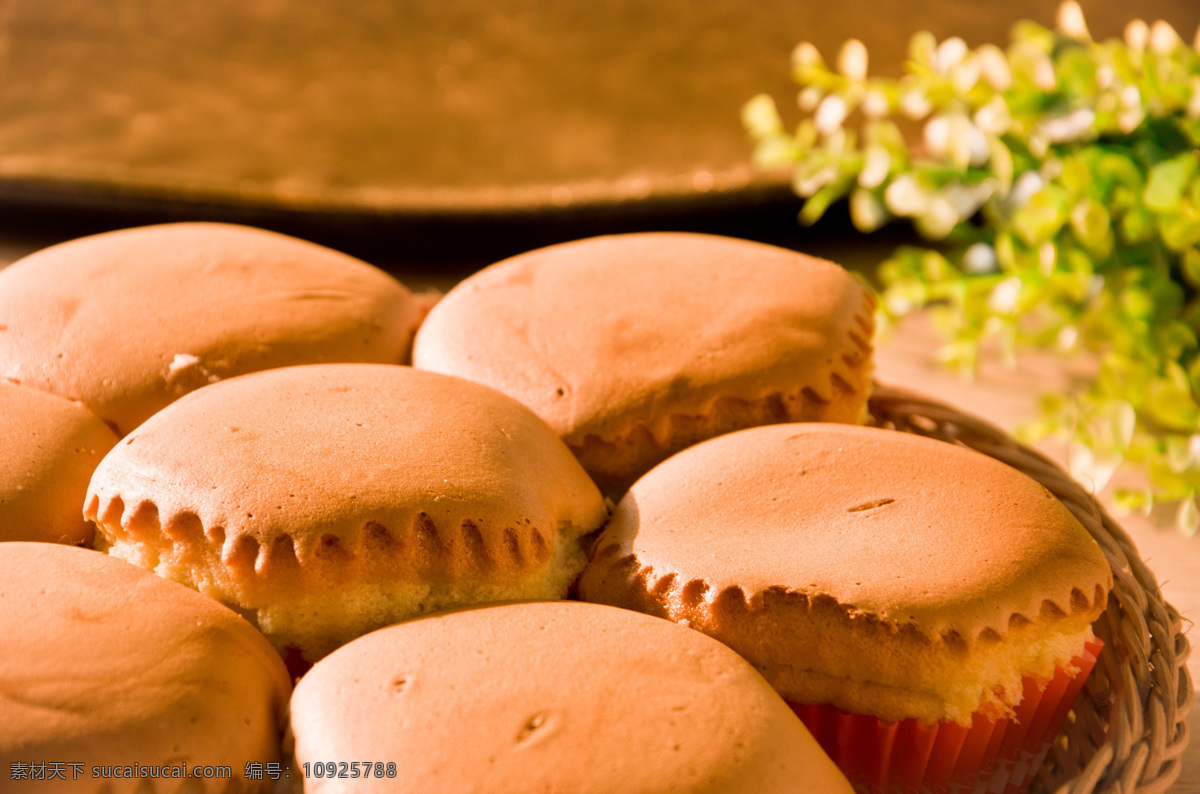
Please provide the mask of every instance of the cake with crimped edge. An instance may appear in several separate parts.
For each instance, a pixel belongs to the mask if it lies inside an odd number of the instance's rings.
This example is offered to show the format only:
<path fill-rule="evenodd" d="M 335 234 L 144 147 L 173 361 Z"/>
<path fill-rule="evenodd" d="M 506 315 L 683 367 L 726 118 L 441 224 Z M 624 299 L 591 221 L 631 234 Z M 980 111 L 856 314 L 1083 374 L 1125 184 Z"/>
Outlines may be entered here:
<path fill-rule="evenodd" d="M 566 601 L 477 607 L 428 616 L 382 629 L 352 642 L 319 662 L 299 683 L 290 706 L 297 764 L 335 759 L 386 759 L 395 763 L 354 782 L 311 775 L 304 783 L 307 794 L 342 791 L 421 794 L 568 792 L 575 794 L 793 794 L 851 794 L 850 785 L 780 698 L 747 662 L 713 639 L 658 619 L 604 606 Z"/>
<path fill-rule="evenodd" d="M 267 793 L 273 790 L 273 781 L 248 779 L 247 764 L 279 763 L 291 681 L 277 653 L 255 628 L 229 609 L 189 589 L 96 551 L 49 543 L 0 542 L 0 756 L 7 792 L 35 791 L 39 794 L 172 794 L 183 791 L 205 794 Z"/>
<path fill-rule="evenodd" d="M 597 530 L 608 514 L 600 493 L 558 437 L 524 406 L 484 385 L 401 366 L 350 364 L 284 368 L 235 378 L 190 394 L 139 427 L 103 460 L 92 479 L 85 510 L 108 552 L 194 587 L 251 617 L 280 650 L 296 649 L 310 662 L 364 632 L 422 612 L 456 604 L 512 599 L 563 598 L 585 562 L 584 536 Z"/>
<path fill-rule="evenodd" d="M 864 419 L 870 386 L 874 300 L 871 291 L 839 265 L 762 243 L 695 233 L 636 233 L 579 240 L 521 254 L 487 268 L 458 284 L 431 312 L 414 341 L 414 366 L 484 382 L 520 400 L 551 424 L 606 493 L 618 494 L 640 475 L 676 451 L 715 435 L 761 424 L 810 420 L 858 423 Z"/>
<path fill-rule="evenodd" d="M 426 309 L 404 286 L 385 272 L 340 252 L 288 236 L 244 226 L 213 223 L 177 223 L 120 230 L 70 241 L 35 252 L 0 271 L 0 377 L 83 403 L 122 436 L 182 395 L 226 377 L 275 367 L 322 362 L 406 363 L 413 335 Z"/>
<path fill-rule="evenodd" d="M 684 623 L 722 640 L 751 661 L 788 701 L 826 705 L 887 720 L 970 723 L 975 713 L 994 719 L 1010 716 L 1021 698 L 1023 678 L 1050 679 L 1092 639 L 1091 624 L 1104 609 L 1113 578 L 1101 549 L 1063 505 L 1035 481 L 995 460 L 955 445 L 887 430 L 839 425 L 795 424 L 745 430 L 700 444 L 663 463 L 632 487 L 598 541 L 578 589 L 585 600 L 627 607 Z"/>

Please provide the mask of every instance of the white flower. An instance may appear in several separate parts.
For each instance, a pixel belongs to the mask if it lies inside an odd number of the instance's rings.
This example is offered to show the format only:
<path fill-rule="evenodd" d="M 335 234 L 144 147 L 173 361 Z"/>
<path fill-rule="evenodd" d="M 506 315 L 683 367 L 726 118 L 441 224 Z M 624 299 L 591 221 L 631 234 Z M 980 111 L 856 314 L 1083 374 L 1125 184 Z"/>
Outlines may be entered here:
<path fill-rule="evenodd" d="M 924 92 L 918 89 L 913 89 L 902 96 L 900 104 L 901 109 L 910 119 L 918 119 L 927 115 L 932 108 L 932 104 Z"/>
<path fill-rule="evenodd" d="M 1145 114 L 1142 108 L 1138 107 L 1134 107 L 1126 110 L 1119 114 L 1117 120 L 1118 127 L 1123 133 L 1128 134 L 1132 132 L 1144 121 Z"/>
<path fill-rule="evenodd" d="M 1014 184 L 1009 194 L 1007 202 L 1014 211 L 1028 203 L 1032 196 L 1042 189 L 1044 183 L 1040 175 L 1035 171 L 1030 170 L 1021 174 Z"/>
<path fill-rule="evenodd" d="M 1176 518 L 1176 522 L 1180 529 L 1187 535 L 1191 536 L 1196 534 L 1198 528 L 1200 528 L 1200 509 L 1197 508 L 1196 498 L 1190 495 L 1181 501 Z"/>
<path fill-rule="evenodd" d="M 857 39 L 849 39 L 843 45 L 838 58 L 838 70 L 850 80 L 861 81 L 866 78 L 868 63 L 868 54 L 865 45 Z"/>
<path fill-rule="evenodd" d="M 874 231 L 884 224 L 888 218 L 887 211 L 881 202 L 868 190 L 855 190 L 850 197 L 850 211 L 853 224 L 860 230 L 866 232 Z"/>
<path fill-rule="evenodd" d="M 1002 96 L 996 95 L 990 99 L 988 103 L 978 109 L 975 114 L 973 120 L 976 126 L 985 134 L 997 137 L 1006 133 L 1011 126 L 1011 117 L 1008 105 Z"/>
<path fill-rule="evenodd" d="M 925 188 L 910 174 L 900 174 L 887 187 L 884 194 L 885 205 L 894 215 L 912 217 L 918 216 L 925 212 L 929 205 L 930 197 Z"/>
<path fill-rule="evenodd" d="M 985 243 L 975 243 L 964 252 L 962 260 L 964 270 L 971 274 L 985 274 L 995 272 L 997 268 L 997 258 L 993 247 Z"/>
<path fill-rule="evenodd" d="M 968 52 L 968 48 L 964 40 L 958 37 L 952 37 L 942 42 L 938 47 L 936 52 L 934 66 L 937 72 L 944 75 L 949 73 L 952 68 L 962 61 Z"/>
<path fill-rule="evenodd" d="M 833 182 L 837 176 L 837 168 L 833 165 L 827 165 L 810 174 L 803 174 L 797 172 L 793 181 L 793 188 L 798 195 L 805 197 L 811 196 L 823 187 Z"/>
<path fill-rule="evenodd" d="M 1014 276 L 1001 281 L 990 293 L 987 300 L 987 304 L 990 310 L 997 314 L 1007 315 L 1015 313 L 1020 298 L 1022 287 L 1021 280 Z"/>
<path fill-rule="evenodd" d="M 949 148 L 952 160 L 957 166 L 962 167 L 969 165 L 979 166 L 988 161 L 990 150 L 986 136 L 965 116 L 956 116 L 951 119 L 949 133 Z"/>
<path fill-rule="evenodd" d="M 869 118 L 880 118 L 886 116 L 889 111 L 889 103 L 886 95 L 877 90 L 869 90 L 866 94 L 862 106 L 862 111 L 865 116 Z"/>
<path fill-rule="evenodd" d="M 822 63 L 822 59 L 816 47 L 809 42 L 802 42 L 794 48 L 792 55 L 792 63 L 797 66 L 810 67 L 816 66 Z"/>
<path fill-rule="evenodd" d="M 866 148 L 863 167 L 858 175 L 858 182 L 863 188 L 872 189 L 882 184 L 890 172 L 892 161 L 891 155 L 885 147 L 877 144 L 872 144 Z"/>
<path fill-rule="evenodd" d="M 1091 39 L 1084 17 L 1082 9 L 1075 0 L 1068 0 L 1060 5 L 1058 12 L 1058 27 L 1066 36 L 1085 41 Z"/>
<path fill-rule="evenodd" d="M 947 196 L 939 194 L 934 196 L 930 199 L 926 212 L 916 219 L 916 223 L 921 233 L 932 239 L 942 239 L 952 231 L 962 218 Z"/>
<path fill-rule="evenodd" d="M 1079 332 L 1077 327 L 1072 325 L 1064 325 L 1059 331 L 1056 337 L 1056 345 L 1061 352 L 1069 353 L 1075 350 L 1079 340 Z"/>
<path fill-rule="evenodd" d="M 750 100 L 743 108 L 742 119 L 745 126 L 756 136 L 766 136 L 782 132 L 782 124 L 773 101 L 770 97 L 764 94 L 759 94 Z"/>
<path fill-rule="evenodd" d="M 1036 64 L 1033 77 L 1035 85 L 1043 91 L 1052 91 L 1056 86 L 1056 77 L 1053 64 L 1049 57 L 1041 57 Z"/>
<path fill-rule="evenodd" d="M 817 108 L 814 118 L 814 122 L 818 131 L 824 134 L 832 134 L 835 130 L 839 129 L 847 114 L 847 107 L 844 99 L 836 95 L 830 95 L 824 98 Z"/>
<path fill-rule="evenodd" d="M 972 89 L 981 77 L 981 68 L 978 57 L 969 56 L 950 70 L 950 78 L 956 89 L 961 93 L 965 94 Z"/>
<path fill-rule="evenodd" d="M 800 109 L 805 112 L 811 112 L 816 108 L 824 96 L 824 92 L 818 86 L 809 86 L 800 92 L 798 96 L 797 102 Z"/>
<path fill-rule="evenodd" d="M 1156 20 L 1150 28 L 1149 43 L 1150 49 L 1157 54 L 1166 55 L 1171 53 L 1182 43 L 1177 33 L 1170 24 L 1162 20 Z"/>
<path fill-rule="evenodd" d="M 1092 127 L 1095 121 L 1095 113 L 1089 108 L 1080 108 L 1070 113 L 1045 120 L 1039 125 L 1041 134 L 1053 143 L 1058 143 L 1077 140 L 1083 137 Z"/>
<path fill-rule="evenodd" d="M 977 51 L 977 58 L 984 78 L 996 91 L 1004 91 L 1011 87 L 1012 77 L 1008 61 L 1003 51 L 993 44 L 984 44 Z"/>
<path fill-rule="evenodd" d="M 928 121 L 924 126 L 923 137 L 925 145 L 931 154 L 938 156 L 944 155 L 948 149 L 950 138 L 951 128 L 950 119 L 945 116 L 936 116 Z"/>
<path fill-rule="evenodd" d="M 1056 267 L 1057 261 L 1057 250 L 1055 246 L 1052 242 L 1048 241 L 1041 244 L 1038 249 L 1038 256 L 1039 270 L 1044 276 L 1048 277 L 1052 275 Z"/>
<path fill-rule="evenodd" d="M 1131 49 L 1137 52 L 1141 52 L 1145 49 L 1150 37 L 1149 28 L 1147 24 L 1141 19 L 1134 19 L 1127 24 L 1124 31 L 1124 37 L 1127 44 Z"/>
<path fill-rule="evenodd" d="M 942 196 L 959 218 L 967 218 L 972 217 L 986 199 L 991 190 L 982 186 L 969 186 L 953 183 L 943 187 Z"/>

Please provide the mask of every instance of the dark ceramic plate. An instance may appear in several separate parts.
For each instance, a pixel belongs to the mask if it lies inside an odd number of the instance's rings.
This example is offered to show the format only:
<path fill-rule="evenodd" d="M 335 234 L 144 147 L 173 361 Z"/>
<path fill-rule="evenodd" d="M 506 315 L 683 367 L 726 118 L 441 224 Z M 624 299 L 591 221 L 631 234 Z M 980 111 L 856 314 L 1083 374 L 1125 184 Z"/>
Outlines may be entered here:
<path fill-rule="evenodd" d="M 998 3 L 943 0 L 607 0 L 598 3 L 567 0 L 204 0 L 5 0 L 0 9 L 0 201 L 12 204 L 118 209 L 163 204 L 204 207 L 210 216 L 256 208 L 298 213 L 413 219 L 528 216 L 732 205 L 786 190 L 780 177 L 755 174 L 738 117 L 743 102 L 762 90 L 790 102 L 789 53 L 798 40 L 812 40 L 831 58 L 848 36 L 866 41 L 875 67 L 900 65 L 909 35 L 917 30 L 1004 43 L 1012 20 L 1027 16 L 1051 24 L 1055 5 L 1049 0 Z M 1139 3 L 1136 14 L 1171 19 L 1189 41 L 1200 11 L 1191 0 Z M 1119 33 L 1129 13 L 1114 0 L 1083 1 L 1095 35 Z"/>

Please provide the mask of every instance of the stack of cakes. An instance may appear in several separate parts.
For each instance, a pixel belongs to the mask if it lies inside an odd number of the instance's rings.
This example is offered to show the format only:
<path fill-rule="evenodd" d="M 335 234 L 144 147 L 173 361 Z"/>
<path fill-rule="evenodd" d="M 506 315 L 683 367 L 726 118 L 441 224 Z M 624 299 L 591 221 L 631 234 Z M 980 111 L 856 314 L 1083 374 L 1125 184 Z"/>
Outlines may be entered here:
<path fill-rule="evenodd" d="M 874 298 L 838 265 L 758 243 L 694 234 L 632 234 L 578 241 L 516 256 L 467 279 L 431 309 L 388 275 L 329 249 L 241 226 L 178 224 L 101 235 L 48 249 L 0 272 L 0 411 L 19 417 L 19 462 L 0 470 L 0 541 L 1 564 L 26 573 L 0 579 L 19 643 L 0 652 L 0 694 L 24 704 L 0 744 L 0 760 L 22 764 L 73 753 L 91 759 L 118 745 L 135 771 L 178 764 L 233 769 L 220 785 L 189 778 L 201 790 L 269 790 L 263 764 L 287 763 L 306 791 L 552 791 L 705 792 L 844 791 L 866 788 L 1021 785 L 1064 716 L 1098 649 L 1089 627 L 1103 609 L 1112 574 L 1096 544 L 1053 497 L 1013 469 L 953 446 L 859 425 L 867 418 Z M 123 676 L 143 665 L 163 681 L 131 691 Z M 121 788 L 86 771 L 64 789 Z M 173 615 L 154 633 L 143 627 L 148 602 Z M 70 649 L 82 648 L 102 677 L 79 672 Z M 209 690 L 223 693 L 208 712 L 188 698 Z M 223 735 L 225 744 L 190 740 L 190 733 Z M 298 682 L 288 714 L 286 667 Z M 84 586 L 103 596 L 82 604 Z"/>

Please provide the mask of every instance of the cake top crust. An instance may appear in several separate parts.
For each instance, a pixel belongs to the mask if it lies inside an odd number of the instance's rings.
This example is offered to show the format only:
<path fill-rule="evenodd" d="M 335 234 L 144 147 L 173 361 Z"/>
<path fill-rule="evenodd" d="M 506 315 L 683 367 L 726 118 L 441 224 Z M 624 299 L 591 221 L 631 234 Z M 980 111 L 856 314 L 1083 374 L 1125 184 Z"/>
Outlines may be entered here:
<path fill-rule="evenodd" d="M 452 611 L 395 625 L 360 638 L 323 659 L 299 682 L 291 707 L 298 760 L 358 756 L 395 759 L 398 777 L 362 791 L 475 792 L 483 779 L 492 793 L 543 791 L 710 794 L 791 792 L 802 779 L 806 791 L 850 793 L 849 784 L 770 686 L 746 662 L 716 640 L 666 621 L 617 608 L 571 602 L 512 604 Z"/>
<path fill-rule="evenodd" d="M 388 274 L 350 256 L 296 238 L 243 226 L 213 223 L 177 223 L 122 230 L 74 240 L 36 252 L 0 271 L 0 377 L 82 402 L 123 435 L 181 395 L 220 379 L 261 369 L 325 361 L 403 363 L 423 311 L 407 289 Z"/>
<path fill-rule="evenodd" d="M 49 758 L 108 765 L 147 764 L 230 765 L 239 778 L 247 762 L 277 760 L 291 682 L 281 659 L 262 635 L 239 615 L 197 592 L 99 552 L 56 544 L 13 542 L 0 544 L 0 712 L 0 760 Z"/>
<path fill-rule="evenodd" d="M 79 404 L 48 393 L 0 381 L 0 427 L 5 427 L 5 449 L 0 458 L 0 541 L 37 541 L 76 544 L 90 542 L 94 530 L 82 517 L 83 498 L 93 471 L 103 456 L 119 441 L 113 431 L 96 416 Z"/>
<path fill-rule="evenodd" d="M 1088 532 L 1052 494 L 1029 477 L 985 455 L 958 446 L 905 433 L 869 427 L 810 423 L 753 428 L 706 441 L 664 462 L 632 487 L 598 541 L 579 589 L 586 599 L 608 601 L 606 589 L 634 586 L 663 598 L 707 603 L 732 591 L 752 605 L 768 590 L 834 601 L 845 611 L 896 626 L 914 626 L 929 636 L 954 634 L 970 642 L 986 630 L 1005 637 L 1013 622 L 1051 621 L 1069 616 L 1080 631 L 1102 611 L 1113 578 L 1104 554 Z M 638 582 L 610 574 L 614 567 L 635 559 Z"/>
<path fill-rule="evenodd" d="M 838 387 L 858 384 L 869 361 L 873 303 L 871 292 L 839 265 L 781 248 L 738 239 L 691 233 L 636 233 L 579 240 L 524 253 L 484 269 L 456 286 L 431 312 L 414 342 L 414 365 L 490 384 L 528 405 L 572 445 L 592 434 L 607 439 L 625 432 L 636 421 L 656 422 L 670 413 L 701 414 L 718 397 L 753 400 L 782 389 L 798 392 L 807 386 L 821 400 L 841 399 Z M 865 403 L 866 389 L 858 389 L 858 399 Z"/>
<path fill-rule="evenodd" d="M 413 540 L 410 531 L 424 523 L 455 530 L 469 522 L 487 548 L 511 542 L 523 545 L 535 533 L 550 546 L 562 525 L 571 525 L 578 534 L 597 528 L 607 515 L 600 493 L 559 438 L 523 405 L 484 385 L 403 366 L 367 364 L 327 364 L 281 368 L 230 379 L 185 396 L 131 433 L 102 461 L 91 481 L 86 512 L 106 533 L 118 525 L 135 538 L 142 532 L 218 545 L 227 561 L 248 541 L 255 550 L 276 549 L 281 541 L 302 565 L 333 541 L 351 551 L 377 527 Z M 469 566 L 472 549 L 467 546 L 441 548 L 434 538 L 428 552 Z"/>

